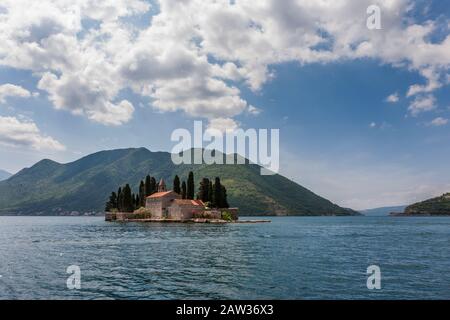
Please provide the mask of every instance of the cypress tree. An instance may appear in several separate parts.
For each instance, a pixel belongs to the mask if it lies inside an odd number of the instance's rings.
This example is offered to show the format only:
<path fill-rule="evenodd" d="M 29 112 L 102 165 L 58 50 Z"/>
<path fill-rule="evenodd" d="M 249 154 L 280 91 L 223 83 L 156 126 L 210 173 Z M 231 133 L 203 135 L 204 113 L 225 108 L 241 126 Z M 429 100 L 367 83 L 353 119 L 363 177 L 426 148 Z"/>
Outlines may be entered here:
<path fill-rule="evenodd" d="M 220 180 L 220 178 L 216 176 L 215 181 L 213 188 L 213 194 L 214 202 L 213 200 L 214 207 L 219 208 L 223 204 L 222 199 L 222 190 Z"/>
<path fill-rule="evenodd" d="M 136 196 L 133 192 L 132 197 L 132 205 L 133 211 L 136 207 Z"/>
<path fill-rule="evenodd" d="M 180 184 L 180 180 L 178 176 L 179 175 L 176 175 L 173 182 L 173 191 L 178 194 L 182 193 L 181 192 Z"/>
<path fill-rule="evenodd" d="M 141 180 L 139 187 L 139 206 L 145 206 L 145 196 L 146 198 L 145 191 L 145 186 L 144 181 Z"/>
<path fill-rule="evenodd" d="M 192 171 L 190 171 L 188 176 L 187 187 L 187 193 L 186 198 L 189 199 L 194 199 L 195 189 L 194 191 L 195 187 L 194 180 L 194 176 Z"/>
<path fill-rule="evenodd" d="M 112 192 L 110 196 L 108 201 L 105 206 L 105 211 L 108 212 L 112 211 L 112 209 L 117 209 L 117 196 L 115 192 Z"/>
<path fill-rule="evenodd" d="M 133 202 L 130 185 L 128 184 L 127 183 L 123 190 L 123 210 L 126 212 L 132 212 L 133 210 Z"/>
<path fill-rule="evenodd" d="M 209 182 L 208 194 L 208 198 L 207 202 L 208 200 L 211 204 L 212 203 L 214 202 L 213 195 L 213 184 L 211 179 Z"/>
<path fill-rule="evenodd" d="M 229 208 L 229 205 L 227 199 L 227 192 L 225 186 L 222 185 L 221 188 L 221 203 L 220 207 L 223 208 Z"/>
<path fill-rule="evenodd" d="M 113 209 L 117 209 L 118 205 L 118 203 L 117 194 L 114 192 L 113 191 L 110 197 L 110 202 Z"/>
<path fill-rule="evenodd" d="M 204 202 L 210 201 L 209 200 L 209 183 L 210 185 L 209 179 L 205 178 L 203 178 L 200 183 L 199 191 L 197 195 L 197 199 L 201 200 Z"/>
<path fill-rule="evenodd" d="M 145 179 L 145 196 L 150 196 L 152 194 L 151 187 L 151 179 L 150 175 L 147 175 Z"/>
<path fill-rule="evenodd" d="M 158 188 L 157 187 L 156 179 L 153 177 L 151 177 L 150 186 L 150 195 L 156 192 L 157 192 Z"/>
<path fill-rule="evenodd" d="M 139 209 L 141 206 L 141 201 L 139 196 L 137 193 L 135 201 L 135 209 Z"/>
<path fill-rule="evenodd" d="M 187 191 L 186 182 L 184 181 L 182 182 L 181 193 L 182 199 L 186 199 L 186 195 Z"/>
<path fill-rule="evenodd" d="M 118 190 L 117 203 L 117 207 L 118 211 L 122 211 L 123 209 L 123 192 L 121 187 L 120 186 Z"/>

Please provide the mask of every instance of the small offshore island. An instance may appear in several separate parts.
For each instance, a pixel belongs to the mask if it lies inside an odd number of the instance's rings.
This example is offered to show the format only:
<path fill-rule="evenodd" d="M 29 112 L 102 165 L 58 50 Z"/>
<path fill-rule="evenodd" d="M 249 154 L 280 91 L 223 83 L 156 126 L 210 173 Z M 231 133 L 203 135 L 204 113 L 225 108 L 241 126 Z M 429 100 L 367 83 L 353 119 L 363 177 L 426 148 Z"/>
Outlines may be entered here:
<path fill-rule="evenodd" d="M 238 221 L 238 208 L 230 208 L 228 203 L 226 189 L 220 182 L 220 178 L 216 176 L 214 184 L 207 177 L 201 180 L 199 189 L 196 200 L 194 197 L 194 180 L 193 173 L 190 171 L 187 184 L 183 181 L 180 188 L 180 180 L 178 176 L 175 176 L 173 184 L 173 190 L 167 190 L 165 181 L 161 178 L 158 184 L 153 177 L 147 176 L 145 182 L 141 181 L 138 195 L 132 194 L 128 183 L 123 189 L 119 188 L 117 195 L 114 191 L 106 205 L 105 221 L 110 221 L 133 222 L 182 222 L 205 223 L 240 223 L 271 222 L 266 220 Z"/>

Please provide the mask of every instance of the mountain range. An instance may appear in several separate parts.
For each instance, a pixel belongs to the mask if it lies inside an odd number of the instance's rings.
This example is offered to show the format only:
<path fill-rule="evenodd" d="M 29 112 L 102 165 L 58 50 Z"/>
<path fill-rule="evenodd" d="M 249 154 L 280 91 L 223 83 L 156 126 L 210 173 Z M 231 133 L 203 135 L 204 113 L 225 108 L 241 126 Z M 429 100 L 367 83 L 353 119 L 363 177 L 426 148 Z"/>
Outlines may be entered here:
<path fill-rule="evenodd" d="M 136 193 L 139 182 L 148 174 L 158 179 L 163 177 L 171 187 L 173 176 L 178 175 L 181 180 L 186 180 L 190 170 L 194 172 L 196 186 L 202 177 L 220 177 L 222 184 L 227 187 L 228 199 L 231 206 L 239 207 L 241 215 L 303 215 L 307 216 L 324 215 L 360 215 L 356 211 L 338 206 L 279 174 L 268 176 L 260 176 L 260 166 L 248 163 L 241 165 L 190 165 L 184 164 L 176 165 L 172 162 L 170 152 L 152 152 L 145 148 L 131 148 L 97 152 L 70 163 L 63 164 L 47 159 L 41 161 L 29 168 L 25 168 L 7 180 L 0 182 L 0 214 L 31 215 L 60 215 L 74 213 L 103 212 L 104 206 L 111 192 L 128 182 Z"/>
<path fill-rule="evenodd" d="M 395 212 L 403 212 L 406 207 L 406 205 L 402 205 L 404 206 L 396 206 L 382 207 L 370 209 L 360 210 L 359 212 L 366 216 L 388 216 L 390 213 Z"/>
<path fill-rule="evenodd" d="M 0 169 L 0 181 L 6 180 L 7 179 L 12 176 L 12 174 L 4 170 Z"/>

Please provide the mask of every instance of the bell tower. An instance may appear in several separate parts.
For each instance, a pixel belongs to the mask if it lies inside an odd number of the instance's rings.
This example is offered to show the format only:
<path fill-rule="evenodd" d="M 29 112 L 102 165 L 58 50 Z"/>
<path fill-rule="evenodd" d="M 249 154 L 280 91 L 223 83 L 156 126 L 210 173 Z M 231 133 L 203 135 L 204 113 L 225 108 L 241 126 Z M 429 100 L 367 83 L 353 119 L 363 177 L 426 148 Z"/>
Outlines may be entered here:
<path fill-rule="evenodd" d="M 168 191 L 166 189 L 166 185 L 164 181 L 165 180 L 161 178 L 161 179 L 158 185 L 158 192 L 164 192 Z"/>

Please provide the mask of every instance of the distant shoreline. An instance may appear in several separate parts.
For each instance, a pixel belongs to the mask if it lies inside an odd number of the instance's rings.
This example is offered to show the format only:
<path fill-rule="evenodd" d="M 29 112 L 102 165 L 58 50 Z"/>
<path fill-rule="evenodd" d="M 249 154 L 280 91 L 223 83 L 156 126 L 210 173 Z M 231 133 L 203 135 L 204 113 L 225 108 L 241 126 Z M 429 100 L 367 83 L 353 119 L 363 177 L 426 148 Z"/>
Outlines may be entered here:
<path fill-rule="evenodd" d="M 450 217 L 450 213 L 446 214 L 418 214 L 400 213 L 391 213 L 387 216 L 392 217 Z"/>
<path fill-rule="evenodd" d="M 377 216 L 365 215 L 356 216 L 352 215 L 353 216 L 323 215 L 245 215 L 240 218 L 246 217 L 248 218 L 259 217 L 279 217 L 283 218 L 292 217 L 307 218 L 330 217 L 342 218 L 349 217 L 365 217 L 369 218 L 378 217 L 450 217 L 450 214 L 415 214 L 393 213 L 395 214 L 381 215 Z M 103 217 L 106 215 L 102 213 L 100 214 L 92 214 L 84 215 L 86 214 L 74 215 L 63 215 L 41 214 L 31 214 L 27 215 L 15 214 L 0 214 L 0 217 Z"/>
<path fill-rule="evenodd" d="M 76 213 L 72 213 L 68 212 L 68 213 L 53 214 L 39 213 L 27 214 L 3 213 L 5 214 L 0 213 L 0 217 L 5 216 L 23 216 L 21 217 L 30 216 L 61 217 L 104 217 L 106 213 L 102 212 L 98 212 Z M 266 214 L 244 214 L 243 217 L 352 217 L 350 216 L 359 217 L 364 217 L 364 215 L 306 215 L 288 215 Z"/>

